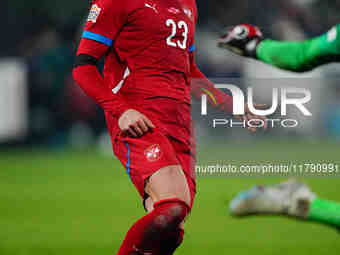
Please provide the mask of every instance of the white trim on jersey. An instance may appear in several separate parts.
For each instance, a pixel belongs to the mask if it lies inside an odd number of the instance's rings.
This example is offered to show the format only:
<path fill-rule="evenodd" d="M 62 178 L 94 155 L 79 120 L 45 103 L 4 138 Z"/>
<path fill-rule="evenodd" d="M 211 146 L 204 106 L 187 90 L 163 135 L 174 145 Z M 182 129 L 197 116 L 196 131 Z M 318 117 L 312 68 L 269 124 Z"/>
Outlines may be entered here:
<path fill-rule="evenodd" d="M 122 80 L 118 83 L 116 87 L 112 89 L 112 92 L 115 94 L 117 94 L 122 87 L 126 79 L 130 74 L 130 71 L 128 67 L 127 67 L 124 73 Z"/>

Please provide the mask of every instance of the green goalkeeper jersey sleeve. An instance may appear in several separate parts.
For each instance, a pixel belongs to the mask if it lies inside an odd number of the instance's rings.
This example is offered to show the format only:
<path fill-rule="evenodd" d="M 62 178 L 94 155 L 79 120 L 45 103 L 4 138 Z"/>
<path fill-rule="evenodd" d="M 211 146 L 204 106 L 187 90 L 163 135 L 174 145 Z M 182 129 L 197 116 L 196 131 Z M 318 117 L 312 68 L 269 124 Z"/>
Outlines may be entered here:
<path fill-rule="evenodd" d="M 294 41 L 283 41 L 265 40 L 260 43 L 257 49 L 257 58 L 266 63 L 277 67 L 283 69 L 298 72 L 302 72 L 311 70 L 323 64 L 334 62 L 340 62 L 340 24 L 331 29 L 329 32 L 320 36 L 309 40 L 293 42 Z"/>

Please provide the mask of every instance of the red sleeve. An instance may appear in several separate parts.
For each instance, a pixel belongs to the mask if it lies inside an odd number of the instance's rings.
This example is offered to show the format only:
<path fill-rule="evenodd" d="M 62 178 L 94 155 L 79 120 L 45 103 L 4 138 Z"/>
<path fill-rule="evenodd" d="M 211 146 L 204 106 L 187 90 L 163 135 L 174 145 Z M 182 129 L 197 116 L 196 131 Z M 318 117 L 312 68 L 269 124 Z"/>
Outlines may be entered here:
<path fill-rule="evenodd" d="M 98 60 L 103 57 L 112 44 L 118 32 L 124 24 L 125 11 L 122 4 L 114 4 L 114 0 L 95 0 L 92 5 L 86 25 L 78 48 L 77 55 L 84 54 L 92 56 Z M 103 78 L 99 72 L 96 66 L 88 64 L 77 66 L 73 71 L 73 76 L 78 85 L 83 89 L 86 94 L 94 100 L 106 111 L 119 118 L 123 112 L 130 108 L 128 104 L 120 97 L 114 94 L 111 90 L 105 83 Z"/>
<path fill-rule="evenodd" d="M 73 69 L 73 75 L 74 79 L 87 95 L 91 98 L 106 111 L 110 113 L 118 119 L 125 111 L 131 108 L 122 98 L 114 94 L 108 86 L 105 86 L 104 81 L 96 66 L 90 65 L 82 65 L 84 66 L 79 66 Z"/>
<path fill-rule="evenodd" d="M 119 32 L 123 26 L 127 22 L 128 12 L 126 3 L 127 1 L 121 1 L 118 3 L 114 0 L 94 0 L 89 13 L 82 37 L 91 40 L 96 41 L 105 45 L 111 47 Z"/>
<path fill-rule="evenodd" d="M 191 92 L 196 98 L 201 99 L 203 93 L 208 95 L 208 101 L 212 106 L 216 108 L 224 111 L 228 113 L 232 113 L 233 109 L 233 101 L 232 97 L 220 90 L 216 88 L 213 83 L 209 81 L 205 75 L 200 71 L 195 62 L 193 53 L 194 52 L 190 53 L 191 61 Z"/>

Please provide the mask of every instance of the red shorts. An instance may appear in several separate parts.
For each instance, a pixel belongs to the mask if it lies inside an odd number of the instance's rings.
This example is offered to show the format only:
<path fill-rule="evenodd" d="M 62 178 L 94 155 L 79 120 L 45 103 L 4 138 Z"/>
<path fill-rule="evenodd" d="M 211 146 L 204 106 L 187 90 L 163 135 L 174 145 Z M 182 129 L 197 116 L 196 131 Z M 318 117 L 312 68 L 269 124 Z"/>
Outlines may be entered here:
<path fill-rule="evenodd" d="M 155 128 L 152 132 L 148 132 L 144 136 L 137 138 L 123 136 L 122 133 L 111 133 L 114 153 L 126 169 L 127 173 L 143 199 L 148 197 L 144 190 L 146 180 L 156 172 L 162 168 L 172 165 L 180 165 L 184 171 L 191 194 L 191 207 L 193 203 L 196 191 L 195 168 L 195 156 L 190 144 L 190 136 L 180 140 L 165 134 L 160 128 Z M 108 127 L 113 123 L 108 122 Z M 106 116 L 108 120 L 110 117 Z"/>

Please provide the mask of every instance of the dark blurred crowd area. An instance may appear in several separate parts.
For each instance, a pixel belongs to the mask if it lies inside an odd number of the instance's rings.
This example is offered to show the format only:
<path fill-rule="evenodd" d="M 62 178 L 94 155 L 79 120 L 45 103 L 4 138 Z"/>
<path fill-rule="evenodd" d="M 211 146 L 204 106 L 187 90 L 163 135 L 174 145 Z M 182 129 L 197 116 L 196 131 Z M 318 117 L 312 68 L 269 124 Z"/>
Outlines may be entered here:
<path fill-rule="evenodd" d="M 0 43 L 0 58 L 11 57 L 18 57 L 24 60 L 28 68 L 29 122 L 28 132 L 24 144 L 48 144 L 59 145 L 68 143 L 71 134 L 90 133 L 94 138 L 105 132 L 105 121 L 101 110 L 88 98 L 83 93 L 73 81 L 71 74 L 76 46 L 81 33 L 82 24 L 86 17 L 90 3 L 86 0 L 56 1 L 37 0 L 33 1 L 12 1 L 4 0 L 2 4 L 2 14 L 0 19 L 2 27 L 2 33 Z M 307 38 L 323 33 L 333 25 L 339 22 L 340 1 L 334 0 L 239 0 L 235 1 L 207 0 L 198 0 L 199 17 L 198 30 L 202 28 L 218 34 L 226 27 L 240 23 L 249 23 L 258 25 L 264 32 L 265 36 L 281 39 L 287 26 L 303 32 Z M 231 65 L 217 68 L 214 64 L 207 61 L 202 57 L 198 57 L 198 63 L 207 76 L 215 77 L 217 69 L 226 76 L 240 76 L 241 71 Z"/>

